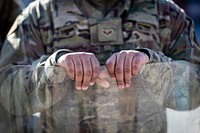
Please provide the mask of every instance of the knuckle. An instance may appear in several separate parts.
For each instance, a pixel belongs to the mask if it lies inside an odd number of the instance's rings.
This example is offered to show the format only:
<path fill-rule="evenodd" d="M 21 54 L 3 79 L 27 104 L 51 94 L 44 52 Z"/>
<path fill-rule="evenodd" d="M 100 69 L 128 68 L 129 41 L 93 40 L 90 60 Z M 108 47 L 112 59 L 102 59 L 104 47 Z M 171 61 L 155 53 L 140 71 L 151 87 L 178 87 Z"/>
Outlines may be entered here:
<path fill-rule="evenodd" d="M 130 79 L 129 79 L 125 81 L 127 83 L 125 84 L 130 84 L 131 83 Z"/>
<path fill-rule="evenodd" d="M 86 71 L 85 75 L 87 76 L 91 76 L 92 75 L 92 71 L 89 69 L 87 70 Z"/>
<path fill-rule="evenodd" d="M 127 52 L 126 51 L 122 51 L 121 53 L 120 51 L 121 56 L 126 56 L 127 54 Z"/>
<path fill-rule="evenodd" d="M 81 70 L 78 70 L 76 74 L 78 76 L 76 77 L 81 77 L 83 74 Z"/>
<path fill-rule="evenodd" d="M 100 69 L 98 66 L 95 66 L 93 69 L 94 74 L 95 73 L 99 73 Z"/>
<path fill-rule="evenodd" d="M 65 57 L 66 61 L 68 59 L 71 59 L 73 56 L 70 54 L 66 54 Z M 62 56 L 61 55 L 61 57 L 62 57 Z"/>
<path fill-rule="evenodd" d="M 141 54 L 141 52 L 137 51 L 138 52 L 134 52 L 135 57 L 136 56 L 140 56 Z"/>
<path fill-rule="evenodd" d="M 85 61 L 84 64 L 87 66 L 85 67 L 90 67 L 90 62 L 89 61 Z"/>
<path fill-rule="evenodd" d="M 126 67 L 125 70 L 126 73 L 130 73 L 131 71 L 132 70 L 128 67 Z"/>
<path fill-rule="evenodd" d="M 132 63 L 128 61 L 128 62 L 125 63 L 124 67 L 126 68 L 130 68 L 131 64 Z"/>
<path fill-rule="evenodd" d="M 118 74 L 122 74 L 123 72 L 124 71 L 120 68 L 122 67 L 116 67 L 116 73 Z"/>
<path fill-rule="evenodd" d="M 65 63 L 67 68 L 71 69 L 73 66 L 71 63 Z M 63 61 L 63 63 L 64 63 L 64 62 Z"/>
<path fill-rule="evenodd" d="M 71 66 L 69 69 L 68 67 L 68 72 L 71 73 L 75 72 L 74 71 L 74 70 Z"/>
<path fill-rule="evenodd" d="M 75 66 L 75 67 L 78 71 L 82 71 L 81 68 L 82 70 L 82 65 L 79 63 L 78 62 Z"/>
<path fill-rule="evenodd" d="M 107 60 L 106 65 L 108 68 L 112 66 L 114 64 L 112 62 L 108 61 Z"/>
<path fill-rule="evenodd" d="M 140 64 L 141 60 L 137 57 L 133 57 L 135 58 L 133 61 L 133 65 L 137 65 L 136 66 Z"/>
<path fill-rule="evenodd" d="M 141 52 L 137 52 L 136 54 L 135 52 L 135 57 L 138 59 L 142 59 L 142 58 L 144 54 Z"/>
<path fill-rule="evenodd" d="M 112 68 L 113 65 L 114 67 L 114 62 L 111 60 L 107 60 L 106 65 L 106 66 L 108 69 Z"/>
<path fill-rule="evenodd" d="M 133 70 L 138 70 L 139 68 L 140 67 L 136 64 L 133 65 Z"/>
<path fill-rule="evenodd" d="M 96 58 L 94 53 L 93 53 L 88 54 L 92 57 L 95 57 Z"/>

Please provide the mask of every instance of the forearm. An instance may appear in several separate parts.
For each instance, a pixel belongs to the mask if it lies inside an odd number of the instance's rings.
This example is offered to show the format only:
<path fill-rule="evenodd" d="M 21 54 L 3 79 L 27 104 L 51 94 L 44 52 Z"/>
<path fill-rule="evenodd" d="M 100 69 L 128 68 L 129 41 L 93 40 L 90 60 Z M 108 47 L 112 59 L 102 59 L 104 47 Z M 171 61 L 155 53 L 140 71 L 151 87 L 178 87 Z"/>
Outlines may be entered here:
<path fill-rule="evenodd" d="M 67 91 L 67 87 L 66 82 L 65 83 L 67 77 L 64 71 L 59 67 L 48 67 L 47 66 L 46 71 L 43 66 L 36 67 L 32 66 L 24 65 L 19 65 L 15 66 L 11 66 L 9 67 L 7 66 L 1 69 L 0 74 L 1 72 L 0 81 L 0 89 L 1 93 L 0 94 L 1 104 L 10 112 L 17 115 L 25 114 L 29 114 L 40 111 L 43 111 L 59 101 L 65 95 Z M 52 72 L 58 72 L 58 73 L 54 73 Z M 59 73 L 59 75 L 55 75 L 58 74 Z"/>
<path fill-rule="evenodd" d="M 35 83 L 37 80 L 33 78 L 35 78 L 33 68 L 30 66 L 9 66 L 11 67 L 7 66 L 1 69 L 1 82 L 0 87 L 1 91 L 0 95 L 1 103 L 9 112 L 16 114 L 24 114 L 36 112 L 42 109 L 42 107 L 39 102 L 39 100 L 37 97 L 36 91 L 36 87 Z"/>
<path fill-rule="evenodd" d="M 194 31 L 194 25 L 193 20 L 189 17 L 188 17 L 186 13 L 172 1 L 170 1 L 168 2 L 168 6 L 170 13 L 170 24 L 169 28 L 171 29 L 170 42 L 170 44 L 163 47 L 163 52 L 168 56 L 174 60 L 185 60 L 190 62 L 199 64 L 200 62 L 200 46 L 198 42 L 196 41 Z M 166 9 L 161 7 L 161 9 L 165 10 Z"/>
<path fill-rule="evenodd" d="M 159 51 L 155 51 L 147 48 L 142 48 L 140 49 L 135 49 L 137 50 L 144 53 L 148 55 L 149 59 L 149 63 L 163 62 L 167 62 L 173 60 L 171 58 L 165 55 L 163 55 L 165 54 Z"/>

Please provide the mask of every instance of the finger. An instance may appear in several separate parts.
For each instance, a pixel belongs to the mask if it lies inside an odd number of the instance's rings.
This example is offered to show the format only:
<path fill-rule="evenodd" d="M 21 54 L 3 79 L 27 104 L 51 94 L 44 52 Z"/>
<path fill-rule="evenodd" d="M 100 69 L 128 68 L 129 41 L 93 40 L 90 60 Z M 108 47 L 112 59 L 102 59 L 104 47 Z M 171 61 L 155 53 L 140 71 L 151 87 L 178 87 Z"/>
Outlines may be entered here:
<path fill-rule="evenodd" d="M 142 53 L 143 57 L 142 55 L 143 60 L 142 65 L 143 65 L 149 62 L 149 56 L 148 56 L 144 53 Z"/>
<path fill-rule="evenodd" d="M 130 87 L 131 81 L 132 72 L 131 71 L 132 64 L 131 64 L 134 57 L 134 53 L 128 53 L 128 55 L 126 57 L 124 65 L 124 75 L 125 87 Z"/>
<path fill-rule="evenodd" d="M 116 78 L 115 71 L 115 67 L 117 58 L 117 54 L 113 54 L 106 62 L 106 67 L 109 74 L 114 81 Z"/>
<path fill-rule="evenodd" d="M 88 55 L 82 55 L 81 58 L 81 60 L 83 68 L 83 75 L 82 88 L 83 90 L 87 90 L 89 86 L 91 78 L 92 78 L 92 66 L 90 61 L 90 57 L 89 59 Z"/>
<path fill-rule="evenodd" d="M 122 53 L 118 53 L 117 62 L 116 61 L 115 71 L 116 79 L 118 87 L 121 89 L 125 88 L 124 75 L 124 66 L 125 60 L 127 53 L 125 52 L 120 52 Z"/>
<path fill-rule="evenodd" d="M 143 53 L 139 52 L 137 54 L 136 52 L 132 61 L 132 74 L 133 76 L 137 76 L 139 73 L 139 71 L 144 64 L 145 62 L 145 58 L 142 56 L 144 56 Z"/>
<path fill-rule="evenodd" d="M 79 56 L 73 56 L 73 60 L 75 67 L 75 74 L 76 86 L 77 90 L 81 90 L 82 88 L 83 74 L 83 67 L 81 62 Z"/>
<path fill-rule="evenodd" d="M 62 67 L 66 70 L 68 75 L 69 75 L 70 79 L 74 80 L 75 73 L 74 72 L 75 68 L 73 67 L 75 67 L 73 62 L 71 58 L 69 57 L 71 56 L 67 56 L 63 55 L 63 56 L 59 58 L 63 58 L 59 60 L 58 65 Z"/>
<path fill-rule="evenodd" d="M 106 89 L 110 87 L 110 85 L 109 81 L 108 81 L 105 79 L 96 78 L 95 80 L 96 84 Z"/>
<path fill-rule="evenodd" d="M 95 80 L 98 76 L 100 72 L 100 64 L 96 57 L 94 55 L 90 60 L 92 68 L 92 76 L 90 81 L 90 85 L 94 85 L 95 81 Z"/>
<path fill-rule="evenodd" d="M 65 61 L 66 70 L 70 78 L 73 80 L 75 79 L 75 71 L 74 73 L 75 69 L 74 66 L 75 68 L 73 61 L 70 59 L 69 59 Z"/>

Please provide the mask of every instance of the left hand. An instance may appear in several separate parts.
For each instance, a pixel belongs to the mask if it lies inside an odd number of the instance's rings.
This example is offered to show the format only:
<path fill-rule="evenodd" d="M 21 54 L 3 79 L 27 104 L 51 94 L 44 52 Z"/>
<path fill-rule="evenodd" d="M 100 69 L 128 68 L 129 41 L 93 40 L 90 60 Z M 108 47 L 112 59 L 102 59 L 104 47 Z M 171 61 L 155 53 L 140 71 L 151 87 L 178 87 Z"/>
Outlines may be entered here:
<path fill-rule="evenodd" d="M 122 89 L 129 87 L 130 87 L 131 83 L 131 77 L 133 76 L 137 76 L 139 73 L 139 71 L 143 65 L 147 63 L 149 61 L 149 57 L 144 53 L 134 50 L 125 50 L 115 53 L 107 60 L 106 65 L 107 69 L 109 74 L 113 80 L 116 80 L 117 84 L 118 87 Z"/>

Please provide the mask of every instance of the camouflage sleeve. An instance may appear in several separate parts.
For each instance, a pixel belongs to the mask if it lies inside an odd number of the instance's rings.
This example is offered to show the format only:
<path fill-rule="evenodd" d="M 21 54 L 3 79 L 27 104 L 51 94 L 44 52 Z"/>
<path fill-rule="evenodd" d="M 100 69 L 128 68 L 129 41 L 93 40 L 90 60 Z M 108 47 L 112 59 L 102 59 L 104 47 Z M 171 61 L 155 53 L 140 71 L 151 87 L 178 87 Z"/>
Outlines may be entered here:
<path fill-rule="evenodd" d="M 163 52 L 153 51 L 149 49 L 144 50 L 140 50 L 140 51 L 148 53 L 150 58 L 150 63 L 157 62 L 163 62 L 173 60 L 185 60 L 190 62 L 199 64 L 200 62 L 200 46 L 197 41 L 195 37 L 193 20 L 187 16 L 183 9 L 182 9 L 176 5 L 173 1 L 169 0 L 169 1 L 164 0 L 160 0 L 159 2 L 158 0 L 158 12 L 163 20 L 163 16 L 167 17 L 165 19 L 171 23 L 164 25 L 171 31 L 162 30 L 166 33 L 159 33 L 165 35 L 165 38 L 170 38 L 168 44 L 161 44 L 163 48 L 162 51 Z M 160 28 L 162 28 L 162 20 L 160 20 Z M 167 41 L 167 39 L 165 40 L 163 41 Z M 170 34 L 167 33 L 170 32 Z"/>
<path fill-rule="evenodd" d="M 46 74 L 46 70 L 42 66 L 48 67 L 48 65 L 54 62 L 56 55 L 59 51 L 50 56 L 47 51 L 48 46 L 52 45 L 51 43 L 52 37 L 51 26 L 51 20 L 50 16 L 51 12 L 50 6 L 45 6 L 40 3 L 40 1 L 36 1 L 23 11 L 23 12 L 16 20 L 8 35 L 3 47 L 0 59 L 0 100 L 4 107 L 11 112 L 15 114 L 29 114 L 34 112 L 41 111 L 49 107 L 58 101 L 66 93 L 65 89 L 62 90 L 56 87 L 56 84 L 52 84 L 48 78 Z"/>
<path fill-rule="evenodd" d="M 1 43 L 3 43 L 7 33 L 8 33 L 9 30 L 17 16 L 21 13 L 23 8 L 23 4 L 18 0 L 2 0 L 0 3 L 0 15 L 1 13 L 0 22 L 0 35 Z M 2 46 L 3 45 L 0 45 L 0 51 Z"/>
<path fill-rule="evenodd" d="M 165 54 L 159 51 L 155 51 L 148 48 L 143 48 L 141 49 L 135 49 L 146 54 L 149 56 L 149 63 L 164 62 L 172 61 L 173 60 L 169 57 L 165 55 L 163 55 Z"/>
<path fill-rule="evenodd" d="M 170 57 L 174 60 L 185 60 L 190 62 L 199 64 L 200 62 L 200 46 L 197 41 L 195 37 L 194 28 L 194 24 L 192 19 L 188 17 L 184 11 L 184 10 L 179 7 L 172 1 L 167 1 L 166 5 L 164 5 L 168 7 L 166 8 L 161 6 L 160 9 L 164 10 L 167 9 L 169 13 L 170 17 L 170 30 L 171 28 L 170 44 L 166 46 L 165 45 L 163 50 L 165 54 L 166 55 Z"/>

